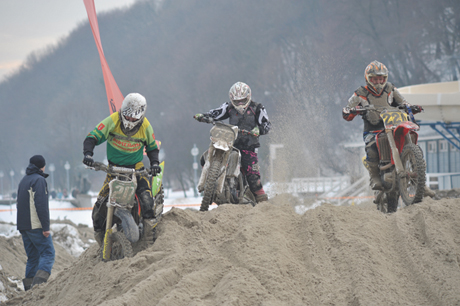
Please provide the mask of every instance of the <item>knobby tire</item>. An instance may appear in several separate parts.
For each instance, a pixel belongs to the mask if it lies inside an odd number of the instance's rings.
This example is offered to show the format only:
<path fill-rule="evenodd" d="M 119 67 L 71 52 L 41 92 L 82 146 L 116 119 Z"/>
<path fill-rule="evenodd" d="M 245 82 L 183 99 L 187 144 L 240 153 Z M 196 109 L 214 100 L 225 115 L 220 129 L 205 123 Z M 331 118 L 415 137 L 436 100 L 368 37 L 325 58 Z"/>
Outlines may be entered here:
<path fill-rule="evenodd" d="M 133 257 L 134 255 L 133 249 L 131 244 L 130 242 L 125 235 L 121 232 L 114 232 L 111 236 L 112 244 L 111 248 L 110 259 L 111 261 L 116 260 L 118 260 L 127 257 Z M 102 249 L 101 251 L 101 259 L 102 257 Z"/>
<path fill-rule="evenodd" d="M 421 149 L 416 145 L 411 143 L 405 145 L 400 157 L 406 173 L 405 178 L 400 179 L 400 191 L 402 199 L 407 206 L 422 201 L 424 194 L 426 175 L 426 166 Z"/>
<path fill-rule="evenodd" d="M 222 157 L 219 155 L 220 156 L 215 156 L 215 158 L 212 162 L 206 179 L 204 192 L 202 202 L 200 207 L 200 211 L 208 211 L 209 207 L 212 203 L 212 198 L 216 191 L 215 189 L 216 189 L 217 180 L 222 161 L 221 162 Z M 216 153 L 216 155 L 218 154 L 220 153 Z"/>

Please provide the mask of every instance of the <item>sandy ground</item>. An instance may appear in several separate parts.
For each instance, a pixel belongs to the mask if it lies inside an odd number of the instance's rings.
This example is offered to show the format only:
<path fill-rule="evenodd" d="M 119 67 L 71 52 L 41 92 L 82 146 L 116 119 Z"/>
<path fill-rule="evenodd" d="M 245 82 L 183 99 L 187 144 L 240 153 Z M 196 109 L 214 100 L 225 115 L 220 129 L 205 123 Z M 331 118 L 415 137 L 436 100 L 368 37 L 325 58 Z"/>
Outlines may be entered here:
<path fill-rule="evenodd" d="M 58 256 L 50 281 L 27 292 L 10 288 L 9 300 L 1 305 L 208 305 L 418 305 L 460 305 L 460 199 L 427 199 L 416 205 L 405 207 L 390 215 L 381 214 L 370 205 L 341 207 L 325 204 L 302 215 L 296 214 L 294 209 L 295 199 L 288 196 L 280 196 L 253 207 L 233 205 L 224 205 L 205 213 L 192 210 L 173 209 L 166 213 L 159 227 L 159 237 L 154 245 L 131 258 L 105 263 L 98 258 L 97 247 L 93 244 L 77 258 L 71 256 L 63 249 L 56 248 Z M 21 278 L 24 272 L 25 257 L 20 238 L 4 239 L 0 238 L 2 270 L 0 274 L 3 282 L 7 274 Z M 79 228 L 84 236 L 90 228 Z"/>

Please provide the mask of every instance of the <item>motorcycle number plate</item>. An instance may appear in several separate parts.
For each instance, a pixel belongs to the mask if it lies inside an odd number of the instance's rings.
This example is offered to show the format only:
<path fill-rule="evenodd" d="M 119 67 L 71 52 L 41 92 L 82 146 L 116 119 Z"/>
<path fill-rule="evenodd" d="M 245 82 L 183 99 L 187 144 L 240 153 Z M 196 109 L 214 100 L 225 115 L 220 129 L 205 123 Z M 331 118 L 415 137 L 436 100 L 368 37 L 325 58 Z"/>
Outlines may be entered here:
<path fill-rule="evenodd" d="M 232 129 L 224 126 L 216 126 L 211 129 L 211 138 L 215 140 L 215 141 L 222 140 L 227 143 L 232 143 L 235 139 L 235 134 Z"/>
<path fill-rule="evenodd" d="M 380 115 L 383 120 L 385 127 L 385 128 L 389 129 L 393 127 L 395 127 L 404 122 L 408 121 L 408 118 L 406 114 L 399 111 L 391 111 L 385 110 L 387 111 L 383 111 Z"/>
<path fill-rule="evenodd" d="M 134 199 L 135 193 L 137 186 L 137 184 L 131 181 L 121 181 L 116 179 L 109 182 L 110 192 L 109 197 L 110 201 L 121 205 L 125 205 L 132 204 Z"/>

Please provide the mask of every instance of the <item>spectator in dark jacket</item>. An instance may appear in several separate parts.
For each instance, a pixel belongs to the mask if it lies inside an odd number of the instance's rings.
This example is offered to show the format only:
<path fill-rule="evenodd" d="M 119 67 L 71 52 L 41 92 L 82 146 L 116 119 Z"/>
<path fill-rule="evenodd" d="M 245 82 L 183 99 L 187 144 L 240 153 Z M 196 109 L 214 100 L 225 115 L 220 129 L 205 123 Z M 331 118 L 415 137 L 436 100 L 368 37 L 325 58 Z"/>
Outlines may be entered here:
<path fill-rule="evenodd" d="M 46 282 L 50 275 L 55 259 L 55 252 L 54 247 L 50 233 L 50 222 L 47 184 L 45 179 L 49 175 L 44 173 L 45 167 L 45 159 L 40 155 L 36 155 L 30 158 L 30 163 L 26 170 L 26 174 L 19 184 L 17 204 L 17 228 L 21 233 L 26 253 L 28 257 L 26 267 L 25 279 L 23 279 L 24 289 L 27 291 L 35 285 Z"/>

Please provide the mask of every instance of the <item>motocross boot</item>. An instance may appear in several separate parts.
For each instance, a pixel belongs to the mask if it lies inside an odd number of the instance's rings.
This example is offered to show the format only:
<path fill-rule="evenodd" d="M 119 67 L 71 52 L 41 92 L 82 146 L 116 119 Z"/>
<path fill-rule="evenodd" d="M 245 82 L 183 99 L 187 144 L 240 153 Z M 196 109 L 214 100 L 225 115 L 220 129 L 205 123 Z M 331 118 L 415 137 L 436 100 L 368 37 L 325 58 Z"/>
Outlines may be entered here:
<path fill-rule="evenodd" d="M 106 206 L 103 206 L 104 199 L 100 199 L 98 198 L 93 208 L 92 215 L 94 233 L 94 237 L 99 246 L 101 247 L 103 243 L 105 226 L 105 216 L 102 215 L 102 213 L 106 212 Z"/>
<path fill-rule="evenodd" d="M 32 282 L 31 287 L 47 282 L 51 274 L 43 270 L 38 270 L 35 275 Z"/>
<path fill-rule="evenodd" d="M 268 195 L 266 194 L 262 194 L 260 195 L 256 195 L 256 199 L 257 203 L 264 202 L 264 201 L 268 201 Z"/>
<path fill-rule="evenodd" d="M 262 188 L 259 190 L 254 192 L 255 198 L 257 203 L 263 202 L 264 201 L 268 201 L 268 196 L 265 192 L 263 188 Z"/>
<path fill-rule="evenodd" d="M 26 291 L 30 290 L 32 286 L 33 278 L 25 278 L 21 281 L 23 282 L 24 290 Z"/>
<path fill-rule="evenodd" d="M 372 190 L 381 190 L 384 188 L 383 187 L 380 176 L 380 170 L 377 162 L 371 162 L 367 161 L 368 168 L 367 166 L 366 168 L 368 169 L 370 177 L 370 185 Z"/>
<path fill-rule="evenodd" d="M 428 197 L 434 198 L 436 194 L 435 191 L 431 190 L 428 186 L 425 185 L 424 190 L 424 197 L 430 196 Z"/>
<path fill-rule="evenodd" d="M 94 231 L 94 237 L 100 248 L 101 247 L 102 247 L 104 239 L 105 233 L 102 231 Z"/>

